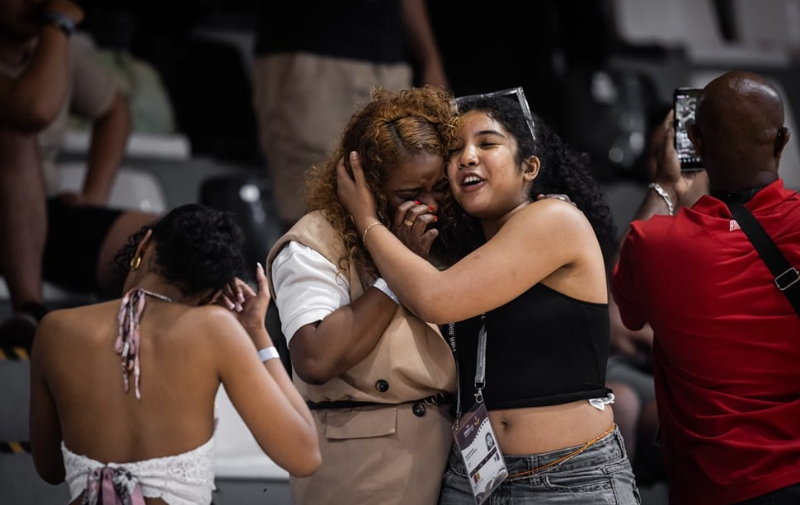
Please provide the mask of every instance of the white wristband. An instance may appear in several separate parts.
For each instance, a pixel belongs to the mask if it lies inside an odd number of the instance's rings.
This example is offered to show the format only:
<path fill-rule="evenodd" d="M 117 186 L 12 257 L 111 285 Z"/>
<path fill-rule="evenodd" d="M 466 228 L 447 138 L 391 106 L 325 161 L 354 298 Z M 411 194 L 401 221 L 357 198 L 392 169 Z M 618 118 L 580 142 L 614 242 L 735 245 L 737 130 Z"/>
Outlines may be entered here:
<path fill-rule="evenodd" d="M 672 201 L 669 195 L 663 188 L 660 184 L 653 182 L 648 185 L 648 188 L 653 189 L 665 202 L 667 206 L 669 215 L 674 215 L 674 206 Z"/>
<path fill-rule="evenodd" d="M 279 354 L 276 348 L 274 346 L 268 347 L 258 350 L 258 355 L 262 362 L 265 362 L 272 359 L 279 358 Z"/>
<path fill-rule="evenodd" d="M 400 303 L 398 298 L 389 287 L 383 278 L 378 277 L 373 284 L 373 288 L 374 287 L 382 291 L 396 303 L 398 304 Z"/>

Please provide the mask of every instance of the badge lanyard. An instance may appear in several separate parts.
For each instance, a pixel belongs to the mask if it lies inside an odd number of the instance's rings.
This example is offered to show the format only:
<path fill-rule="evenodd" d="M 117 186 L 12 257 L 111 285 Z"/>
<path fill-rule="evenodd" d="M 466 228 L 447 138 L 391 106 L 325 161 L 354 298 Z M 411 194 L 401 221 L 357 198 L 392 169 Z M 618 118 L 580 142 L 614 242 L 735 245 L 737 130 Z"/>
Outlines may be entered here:
<path fill-rule="evenodd" d="M 487 334 L 485 320 L 485 314 L 481 314 L 481 326 L 478 337 L 478 345 L 476 371 L 474 383 L 476 391 L 474 395 L 477 403 L 483 403 L 483 396 L 482 391 L 485 386 L 485 375 L 486 361 L 485 357 Z M 456 366 L 457 381 L 457 385 L 459 389 L 456 396 L 456 410 L 455 414 L 456 422 L 455 428 L 457 429 L 462 412 L 461 398 L 460 393 L 460 373 L 455 336 L 455 323 L 451 322 L 448 327 L 448 341 L 451 348 Z"/>
<path fill-rule="evenodd" d="M 485 314 L 481 315 L 481 326 L 478 337 L 477 361 L 475 379 L 475 403 L 464 416 L 462 424 L 460 393 L 460 379 L 456 377 L 459 389 L 456 402 L 456 419 L 452 434 L 466 468 L 476 505 L 481 505 L 500 484 L 504 481 L 508 474 L 504 459 L 496 440 L 485 404 L 482 391 L 485 385 L 486 357 L 486 343 L 487 337 Z M 457 375 L 459 374 L 454 324 L 450 322 L 448 330 L 448 340 L 455 358 Z"/>

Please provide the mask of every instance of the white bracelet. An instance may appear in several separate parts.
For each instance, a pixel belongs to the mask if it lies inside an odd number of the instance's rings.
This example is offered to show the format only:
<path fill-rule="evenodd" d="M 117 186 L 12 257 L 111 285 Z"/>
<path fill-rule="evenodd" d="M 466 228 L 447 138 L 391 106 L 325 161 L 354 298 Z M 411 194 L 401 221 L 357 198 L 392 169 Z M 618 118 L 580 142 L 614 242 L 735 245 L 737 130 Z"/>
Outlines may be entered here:
<path fill-rule="evenodd" d="M 653 189 L 658 195 L 662 197 L 665 202 L 667 206 L 669 215 L 674 215 L 674 206 L 670 196 L 659 183 L 653 182 L 648 185 L 648 189 Z"/>
<path fill-rule="evenodd" d="M 280 357 L 277 349 L 273 346 L 267 347 L 259 350 L 258 355 L 261 361 L 263 362 Z"/>
<path fill-rule="evenodd" d="M 374 287 L 382 291 L 396 303 L 398 304 L 400 303 L 398 298 L 389 287 L 383 278 L 378 277 L 373 284 L 373 288 Z"/>

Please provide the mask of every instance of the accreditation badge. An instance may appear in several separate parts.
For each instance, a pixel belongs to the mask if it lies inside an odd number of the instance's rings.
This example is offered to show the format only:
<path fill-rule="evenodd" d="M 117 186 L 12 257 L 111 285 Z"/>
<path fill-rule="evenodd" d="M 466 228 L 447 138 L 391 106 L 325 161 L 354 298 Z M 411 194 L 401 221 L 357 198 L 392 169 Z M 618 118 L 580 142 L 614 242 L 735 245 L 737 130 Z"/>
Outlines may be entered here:
<path fill-rule="evenodd" d="M 504 481 L 508 474 L 503 456 L 496 442 L 496 438 L 484 402 L 476 402 L 473 406 L 460 420 L 454 434 L 455 441 L 465 465 L 472 490 L 477 505 L 481 505 L 500 484 Z"/>

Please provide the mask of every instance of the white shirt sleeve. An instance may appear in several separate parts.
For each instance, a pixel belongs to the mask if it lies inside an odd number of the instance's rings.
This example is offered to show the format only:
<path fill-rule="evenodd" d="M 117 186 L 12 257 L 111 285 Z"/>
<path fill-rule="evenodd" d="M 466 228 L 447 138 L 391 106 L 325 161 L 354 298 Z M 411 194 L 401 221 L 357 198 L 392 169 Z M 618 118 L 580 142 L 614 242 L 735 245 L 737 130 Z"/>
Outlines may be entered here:
<path fill-rule="evenodd" d="M 318 252 L 298 242 L 291 241 L 278 253 L 273 262 L 271 272 L 275 294 L 275 303 L 280 315 L 282 330 L 288 344 L 298 329 L 307 324 L 322 320 L 329 314 L 339 308 L 350 303 L 348 280 L 337 274 L 337 267 Z"/>

